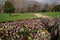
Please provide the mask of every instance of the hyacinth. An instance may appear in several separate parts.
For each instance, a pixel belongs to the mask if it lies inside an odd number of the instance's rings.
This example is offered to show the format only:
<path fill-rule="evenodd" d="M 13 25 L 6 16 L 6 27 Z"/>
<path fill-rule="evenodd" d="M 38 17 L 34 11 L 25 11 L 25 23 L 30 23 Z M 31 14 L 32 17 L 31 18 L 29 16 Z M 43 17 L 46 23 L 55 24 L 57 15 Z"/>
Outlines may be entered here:
<path fill-rule="evenodd" d="M 2 28 L 0 28 L 0 30 L 5 30 Z"/>
<path fill-rule="evenodd" d="M 14 21 L 14 22 L 6 22 L 6 23 L 0 23 L 1 27 L 0 27 L 0 33 L 2 32 L 3 34 L 2 36 L 0 36 L 2 38 L 0 38 L 1 40 L 4 40 L 5 39 L 5 40 L 11 39 L 11 40 L 40 40 L 47 37 L 49 38 L 48 34 L 49 35 L 49 33 L 48 30 L 45 27 L 46 27 L 46 25 L 48 25 L 48 27 L 51 27 L 49 25 L 50 22 L 49 23 L 47 22 L 47 23 L 43 21 L 43 24 L 42 21 L 40 19 L 27 19 L 28 20 Z M 48 24 L 47 24 L 48 23 Z M 3 32 L 4 32 L 4 33 Z M 6 37 L 6 38 L 5 38 Z"/>

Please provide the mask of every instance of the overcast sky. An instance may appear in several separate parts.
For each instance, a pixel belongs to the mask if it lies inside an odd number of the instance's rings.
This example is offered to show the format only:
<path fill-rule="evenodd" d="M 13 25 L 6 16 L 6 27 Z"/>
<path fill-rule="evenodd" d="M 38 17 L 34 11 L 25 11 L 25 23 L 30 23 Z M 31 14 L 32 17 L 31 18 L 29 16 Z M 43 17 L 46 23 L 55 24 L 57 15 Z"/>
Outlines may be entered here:
<path fill-rule="evenodd" d="M 6 1 L 4 0 L 0 0 L 0 4 L 4 3 Z"/>
<path fill-rule="evenodd" d="M 36 1 L 45 3 L 49 3 L 56 2 L 60 3 L 60 0 L 30 0 L 32 1 Z M 6 0 L 0 0 L 0 3 L 2 3 Z"/>
<path fill-rule="evenodd" d="M 60 0 L 33 0 L 33 1 L 43 2 L 43 3 L 53 3 L 53 2 L 57 2 L 60 3 Z M 32 0 L 31 0 L 32 1 Z"/>

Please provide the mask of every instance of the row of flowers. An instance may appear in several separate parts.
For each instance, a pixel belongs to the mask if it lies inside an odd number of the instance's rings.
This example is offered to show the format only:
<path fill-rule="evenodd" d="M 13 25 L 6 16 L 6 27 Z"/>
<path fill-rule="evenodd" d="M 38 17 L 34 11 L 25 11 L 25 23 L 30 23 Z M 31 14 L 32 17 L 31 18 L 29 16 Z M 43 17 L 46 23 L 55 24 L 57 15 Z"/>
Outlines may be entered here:
<path fill-rule="evenodd" d="M 50 21 L 47 19 L 47 22 L 45 19 L 41 19 L 39 18 L 37 19 L 28 19 L 20 21 L 16 21 L 3 23 L 0 23 L 0 40 L 45 40 L 43 39 L 48 40 L 50 39 L 48 30 L 45 28 L 43 28 L 48 26 L 48 28 L 51 24 L 52 25 Z"/>

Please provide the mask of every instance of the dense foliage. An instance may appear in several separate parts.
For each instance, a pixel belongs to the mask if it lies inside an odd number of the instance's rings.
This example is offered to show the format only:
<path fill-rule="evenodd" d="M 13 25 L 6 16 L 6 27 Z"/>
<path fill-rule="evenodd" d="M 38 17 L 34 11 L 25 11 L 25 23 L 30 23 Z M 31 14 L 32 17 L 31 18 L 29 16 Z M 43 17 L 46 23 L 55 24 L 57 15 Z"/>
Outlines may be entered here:
<path fill-rule="evenodd" d="M 52 9 L 56 12 L 60 12 L 60 5 L 57 5 Z"/>
<path fill-rule="evenodd" d="M 4 9 L 3 9 L 5 13 L 14 13 L 15 9 L 14 6 L 9 2 L 11 1 L 6 1 L 4 7 Z"/>

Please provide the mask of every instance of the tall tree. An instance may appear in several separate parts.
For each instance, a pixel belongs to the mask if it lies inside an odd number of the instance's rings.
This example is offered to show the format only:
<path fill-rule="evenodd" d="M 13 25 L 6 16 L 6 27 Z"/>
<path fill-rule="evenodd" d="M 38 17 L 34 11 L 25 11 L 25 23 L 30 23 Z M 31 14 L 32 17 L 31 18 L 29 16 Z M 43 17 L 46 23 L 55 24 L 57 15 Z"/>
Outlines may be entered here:
<path fill-rule="evenodd" d="M 12 12 L 13 14 L 15 10 L 15 9 L 11 3 L 9 3 L 11 2 L 7 0 L 5 3 L 3 11 L 6 13 L 9 13 L 10 16 Z"/>
<path fill-rule="evenodd" d="M 56 11 L 54 12 L 60 12 L 60 5 L 57 5 L 52 9 Z"/>

